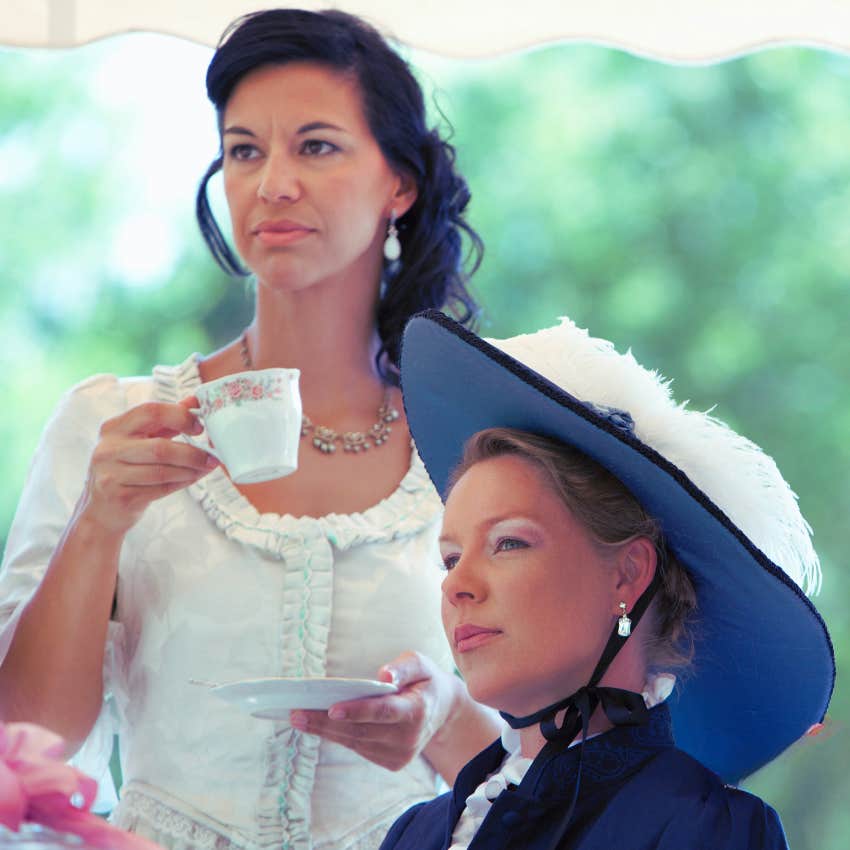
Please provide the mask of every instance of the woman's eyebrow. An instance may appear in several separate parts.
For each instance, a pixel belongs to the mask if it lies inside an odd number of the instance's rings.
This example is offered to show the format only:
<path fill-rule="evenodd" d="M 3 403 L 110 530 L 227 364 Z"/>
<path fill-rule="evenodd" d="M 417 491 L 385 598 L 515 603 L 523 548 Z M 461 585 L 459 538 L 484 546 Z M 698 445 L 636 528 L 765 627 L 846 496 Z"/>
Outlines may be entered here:
<path fill-rule="evenodd" d="M 489 533 L 495 527 L 503 523 L 522 523 L 536 526 L 540 525 L 537 521 L 523 514 L 505 513 L 486 518 L 475 524 L 474 528 Z M 452 532 L 448 531 L 441 534 L 438 540 L 439 543 L 455 543 L 456 539 Z"/>
<path fill-rule="evenodd" d="M 299 127 L 296 133 L 300 135 L 320 130 L 331 130 L 341 132 L 347 132 L 344 128 L 326 121 L 313 121 Z M 246 135 L 255 138 L 255 134 L 250 130 L 242 126 L 234 125 L 224 128 L 223 134 L 231 134 Z"/>
<path fill-rule="evenodd" d="M 312 132 L 318 130 L 331 130 L 345 132 L 344 128 L 326 121 L 314 121 L 303 125 L 297 130 L 297 134 L 302 134 Z"/>
<path fill-rule="evenodd" d="M 229 134 L 233 134 L 246 135 L 251 137 L 255 137 L 255 134 L 250 130 L 246 128 L 239 126 L 232 126 L 226 127 L 223 131 L 223 135 Z"/>

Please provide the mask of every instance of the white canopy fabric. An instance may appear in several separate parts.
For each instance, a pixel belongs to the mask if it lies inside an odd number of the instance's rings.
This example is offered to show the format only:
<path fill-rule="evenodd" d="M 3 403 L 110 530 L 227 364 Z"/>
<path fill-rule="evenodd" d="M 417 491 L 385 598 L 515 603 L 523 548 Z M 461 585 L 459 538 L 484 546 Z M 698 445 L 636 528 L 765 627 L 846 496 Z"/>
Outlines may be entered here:
<path fill-rule="evenodd" d="M 763 48 L 785 44 L 799 44 L 841 51 L 850 51 L 850 2 L 846 0 L 589 0 L 343 0 L 303 0 L 295 5 L 314 10 L 335 6 L 362 16 L 402 43 L 452 57 L 481 57 L 557 41 L 577 41 L 604 44 L 664 61 L 694 63 L 717 61 Z M 229 21 L 245 12 L 288 4 L 266 0 L 0 0 L 0 44 L 39 47 L 68 47 L 125 31 L 152 31 L 170 34 L 213 45 Z"/>

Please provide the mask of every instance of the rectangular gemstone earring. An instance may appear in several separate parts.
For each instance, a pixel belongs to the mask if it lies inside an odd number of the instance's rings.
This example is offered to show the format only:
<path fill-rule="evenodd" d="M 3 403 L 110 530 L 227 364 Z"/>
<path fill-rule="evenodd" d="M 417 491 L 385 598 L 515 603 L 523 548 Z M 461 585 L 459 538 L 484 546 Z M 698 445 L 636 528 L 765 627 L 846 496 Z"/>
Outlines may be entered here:
<path fill-rule="evenodd" d="M 621 611 L 621 615 L 618 621 L 618 635 L 622 637 L 628 637 L 631 632 L 631 620 L 627 615 L 625 602 L 621 602 L 619 605 Z"/>

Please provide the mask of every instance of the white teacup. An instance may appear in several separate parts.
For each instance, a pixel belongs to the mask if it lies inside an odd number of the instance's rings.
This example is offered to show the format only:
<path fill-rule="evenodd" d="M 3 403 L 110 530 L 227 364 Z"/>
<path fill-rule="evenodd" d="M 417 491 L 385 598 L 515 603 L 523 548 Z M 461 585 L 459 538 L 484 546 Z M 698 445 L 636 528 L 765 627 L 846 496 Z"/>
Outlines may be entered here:
<path fill-rule="evenodd" d="M 285 476 L 297 470 L 302 421 L 302 407 L 298 384 L 300 373 L 299 369 L 271 368 L 237 373 L 202 384 L 194 392 L 201 406 L 195 410 L 202 420 L 212 445 L 208 450 L 225 465 L 232 481 L 242 484 L 261 482 Z"/>

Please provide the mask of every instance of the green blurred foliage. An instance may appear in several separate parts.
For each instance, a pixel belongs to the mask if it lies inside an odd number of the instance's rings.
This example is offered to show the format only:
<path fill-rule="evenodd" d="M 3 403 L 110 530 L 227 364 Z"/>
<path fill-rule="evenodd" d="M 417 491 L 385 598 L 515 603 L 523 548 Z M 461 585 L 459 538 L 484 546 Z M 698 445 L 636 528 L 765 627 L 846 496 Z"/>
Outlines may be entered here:
<path fill-rule="evenodd" d="M 842 557 L 850 508 L 850 285 L 850 195 L 850 58 L 804 49 L 779 48 L 706 68 L 669 66 L 599 47 L 564 45 L 495 60 L 459 63 L 412 54 L 427 88 L 435 90 L 435 122 L 451 122 L 460 165 L 474 190 L 470 216 L 488 248 L 474 287 L 486 308 L 481 331 L 498 337 L 545 326 L 564 313 L 670 377 L 677 397 L 728 421 L 775 456 L 812 526 L 826 576 L 819 603 L 835 642 L 840 677 L 826 732 L 800 743 L 746 784 L 778 808 L 794 850 L 846 850 L 849 692 L 842 685 L 850 642 L 850 585 Z M 207 258 L 191 225 L 192 197 L 186 196 L 180 252 L 167 279 L 140 288 L 115 277 L 103 261 L 104 235 L 122 193 L 109 157 L 129 128 L 123 114 L 105 113 L 87 100 L 87 76 L 97 71 L 86 50 L 54 60 L 21 52 L 0 53 L 0 319 L 7 416 L 0 423 L 0 473 L 8 483 L 0 498 L 0 535 L 5 534 L 42 423 L 62 389 L 94 372 L 145 373 L 156 362 L 176 362 L 193 350 L 208 351 L 232 338 L 249 318 L 251 301 L 243 284 L 226 280 Z M 85 122 L 86 146 L 66 144 L 78 122 Z M 210 151 L 198 151 L 198 176 Z"/>

